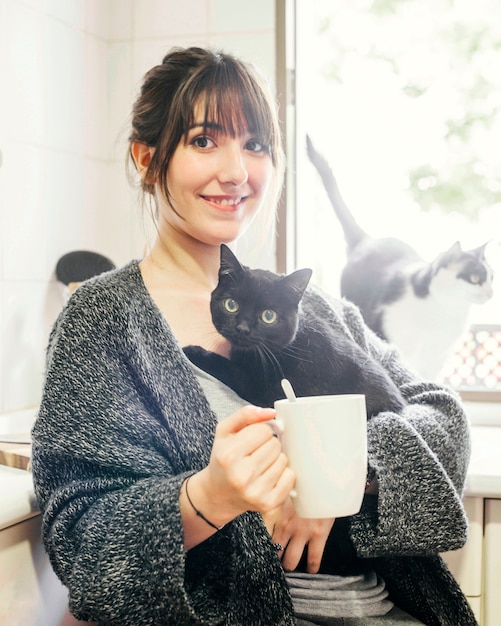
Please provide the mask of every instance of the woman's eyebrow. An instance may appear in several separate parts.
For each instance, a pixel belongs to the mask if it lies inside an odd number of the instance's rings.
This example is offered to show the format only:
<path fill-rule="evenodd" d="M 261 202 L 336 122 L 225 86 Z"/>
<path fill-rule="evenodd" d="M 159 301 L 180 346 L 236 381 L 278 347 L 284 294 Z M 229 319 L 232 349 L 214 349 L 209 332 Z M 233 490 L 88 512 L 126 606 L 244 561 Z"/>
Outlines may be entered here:
<path fill-rule="evenodd" d="M 206 129 L 214 130 L 220 132 L 224 132 L 224 127 L 218 123 L 212 122 L 206 121 L 208 122 L 196 122 L 189 126 L 188 131 L 199 128 Z"/>
<path fill-rule="evenodd" d="M 206 121 L 197 121 L 189 126 L 186 132 L 189 133 L 194 130 L 199 129 L 204 131 L 212 131 L 216 133 L 227 134 L 243 137 L 247 135 L 252 135 L 256 133 L 250 129 L 246 128 L 242 128 L 240 133 L 236 130 L 230 129 L 216 122 Z"/>

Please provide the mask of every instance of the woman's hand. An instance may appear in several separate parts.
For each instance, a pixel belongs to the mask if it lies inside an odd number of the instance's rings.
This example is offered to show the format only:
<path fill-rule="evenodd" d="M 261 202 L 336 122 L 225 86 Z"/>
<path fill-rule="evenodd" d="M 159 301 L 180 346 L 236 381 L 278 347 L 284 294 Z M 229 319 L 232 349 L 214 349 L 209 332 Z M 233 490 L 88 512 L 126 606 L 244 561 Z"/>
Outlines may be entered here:
<path fill-rule="evenodd" d="M 281 558 L 283 567 L 287 571 L 292 571 L 297 568 L 305 547 L 307 545 L 307 571 L 313 574 L 318 573 L 326 542 L 335 519 L 310 519 L 300 518 L 295 512 L 290 497 L 285 504 L 265 517 L 265 522 L 274 542 L 281 545 L 285 548 Z"/>
<path fill-rule="evenodd" d="M 282 450 L 281 444 L 270 425 L 265 423 L 275 417 L 275 410 L 246 406 L 218 424 L 209 463 L 203 470 L 192 476 L 189 485 L 190 498 L 199 511 L 216 526 L 222 526 L 244 512 L 251 510 L 265 514 L 282 505 L 295 484 L 295 474 L 288 466 L 288 460 Z M 186 503 L 181 500 L 185 537 L 185 545 L 188 549 L 211 534 L 210 527 L 200 527 L 200 520 L 195 522 Z"/>

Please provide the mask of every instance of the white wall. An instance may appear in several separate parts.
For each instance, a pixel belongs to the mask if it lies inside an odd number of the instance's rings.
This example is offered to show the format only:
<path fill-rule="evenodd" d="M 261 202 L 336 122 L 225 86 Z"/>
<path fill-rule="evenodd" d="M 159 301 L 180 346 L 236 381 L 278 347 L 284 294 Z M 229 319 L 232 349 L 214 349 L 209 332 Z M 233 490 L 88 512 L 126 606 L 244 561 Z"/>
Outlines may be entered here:
<path fill-rule="evenodd" d="M 128 113 L 144 72 L 157 63 L 172 45 L 212 44 L 239 54 L 259 65 L 274 85 L 275 61 L 275 2 L 269 0 L 97 0 L 0 0 L 0 372 L 0 412 L 38 404 L 44 365 L 44 353 L 49 330 L 64 301 L 64 292 L 53 271 L 60 255 L 75 249 L 93 249 L 110 257 L 118 266 L 141 254 L 144 246 L 140 216 L 134 192 L 129 188 L 124 175 Z"/>

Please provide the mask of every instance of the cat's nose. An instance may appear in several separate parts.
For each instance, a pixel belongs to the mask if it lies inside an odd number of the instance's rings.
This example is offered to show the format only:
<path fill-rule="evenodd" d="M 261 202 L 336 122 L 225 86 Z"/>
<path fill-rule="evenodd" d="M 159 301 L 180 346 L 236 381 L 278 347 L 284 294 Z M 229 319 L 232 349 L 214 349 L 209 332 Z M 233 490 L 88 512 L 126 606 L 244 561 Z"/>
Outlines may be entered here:
<path fill-rule="evenodd" d="M 237 332 L 243 335 L 249 335 L 250 333 L 250 328 L 248 322 L 244 321 L 242 321 L 237 324 L 236 328 Z"/>

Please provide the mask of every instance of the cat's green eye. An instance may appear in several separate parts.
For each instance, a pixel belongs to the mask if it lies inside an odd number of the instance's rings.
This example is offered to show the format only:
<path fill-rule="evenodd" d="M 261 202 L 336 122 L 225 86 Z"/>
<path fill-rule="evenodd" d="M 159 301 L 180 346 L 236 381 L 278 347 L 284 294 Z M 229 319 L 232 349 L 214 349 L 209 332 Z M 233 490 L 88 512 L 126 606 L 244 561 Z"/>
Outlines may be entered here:
<path fill-rule="evenodd" d="M 263 322 L 267 324 L 271 324 L 275 323 L 277 319 L 277 315 L 276 312 L 270 309 L 268 309 L 263 311 L 261 317 Z"/>
<path fill-rule="evenodd" d="M 228 298 L 224 300 L 224 306 L 227 311 L 231 313 L 235 313 L 239 310 L 239 306 L 237 301 L 231 298 Z"/>
<path fill-rule="evenodd" d="M 474 284 L 478 284 L 480 279 L 479 275 L 477 274 L 474 274 L 470 275 L 470 283 Z"/>

